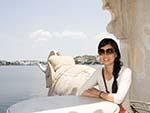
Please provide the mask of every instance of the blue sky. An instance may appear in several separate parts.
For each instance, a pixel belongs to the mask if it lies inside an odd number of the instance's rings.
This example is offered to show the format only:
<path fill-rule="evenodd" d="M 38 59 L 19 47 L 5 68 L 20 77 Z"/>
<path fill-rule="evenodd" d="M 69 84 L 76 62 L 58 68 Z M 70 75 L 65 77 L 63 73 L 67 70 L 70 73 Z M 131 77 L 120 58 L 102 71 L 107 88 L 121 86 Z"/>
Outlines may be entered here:
<path fill-rule="evenodd" d="M 80 55 L 97 55 L 97 46 L 99 42 L 99 38 L 95 38 L 101 33 L 106 32 L 106 26 L 110 20 L 110 14 L 106 11 L 102 10 L 102 0 L 0 0 L 0 42 L 0 60 L 42 60 L 46 60 L 48 55 L 51 50 L 59 50 L 62 54 L 67 55 L 75 56 Z"/>

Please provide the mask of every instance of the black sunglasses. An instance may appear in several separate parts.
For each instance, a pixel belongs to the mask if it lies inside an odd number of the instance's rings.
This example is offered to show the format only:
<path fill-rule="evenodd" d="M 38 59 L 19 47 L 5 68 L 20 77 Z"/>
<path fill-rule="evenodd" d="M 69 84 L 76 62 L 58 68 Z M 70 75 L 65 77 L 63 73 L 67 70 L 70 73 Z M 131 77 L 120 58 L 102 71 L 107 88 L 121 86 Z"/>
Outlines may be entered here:
<path fill-rule="evenodd" d="M 105 55 L 103 54 L 110 55 L 114 53 L 114 49 L 113 48 L 109 48 L 105 50 L 103 49 L 99 49 L 98 52 L 99 55 Z"/>

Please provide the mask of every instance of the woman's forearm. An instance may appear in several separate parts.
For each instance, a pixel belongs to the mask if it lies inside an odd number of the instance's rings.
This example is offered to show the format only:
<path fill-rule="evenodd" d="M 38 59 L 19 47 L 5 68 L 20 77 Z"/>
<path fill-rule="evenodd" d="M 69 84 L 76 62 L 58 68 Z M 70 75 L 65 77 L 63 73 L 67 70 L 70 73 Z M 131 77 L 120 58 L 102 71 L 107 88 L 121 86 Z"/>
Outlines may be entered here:
<path fill-rule="evenodd" d="M 92 89 L 85 90 L 81 95 L 81 96 L 85 96 L 92 97 L 99 98 L 99 90 L 98 90 L 94 88 L 90 88 Z"/>
<path fill-rule="evenodd" d="M 114 102 L 114 98 L 113 95 L 109 94 L 111 93 L 106 93 L 102 92 L 100 95 L 101 98 L 108 101 Z"/>
<path fill-rule="evenodd" d="M 99 98 L 109 101 L 114 102 L 114 98 L 113 95 L 112 95 L 108 93 L 106 93 L 102 91 L 100 91 L 95 88 L 91 88 L 91 89 L 86 90 L 80 95 L 83 96 L 92 97 Z"/>

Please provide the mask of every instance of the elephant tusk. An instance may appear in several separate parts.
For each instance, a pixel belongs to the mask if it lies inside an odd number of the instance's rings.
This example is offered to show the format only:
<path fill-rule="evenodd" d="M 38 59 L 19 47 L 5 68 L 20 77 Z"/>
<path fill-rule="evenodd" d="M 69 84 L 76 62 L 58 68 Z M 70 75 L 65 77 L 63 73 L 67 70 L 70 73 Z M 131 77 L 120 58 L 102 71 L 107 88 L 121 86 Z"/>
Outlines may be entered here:
<path fill-rule="evenodd" d="M 38 67 L 39 67 L 42 72 L 46 73 L 46 67 L 42 66 L 42 64 L 38 63 L 36 63 Z"/>

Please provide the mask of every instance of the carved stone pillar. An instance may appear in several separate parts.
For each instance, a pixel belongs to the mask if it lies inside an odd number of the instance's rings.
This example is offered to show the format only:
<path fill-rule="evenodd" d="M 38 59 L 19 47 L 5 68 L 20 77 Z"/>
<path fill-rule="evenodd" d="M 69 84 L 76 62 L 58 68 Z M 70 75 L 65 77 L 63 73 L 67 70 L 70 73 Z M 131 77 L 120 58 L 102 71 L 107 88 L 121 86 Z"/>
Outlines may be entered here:
<path fill-rule="evenodd" d="M 112 21 L 108 24 L 107 29 L 108 32 L 112 33 L 121 40 L 121 44 L 123 60 L 132 69 L 133 73 L 133 82 L 131 90 L 131 95 L 132 99 L 137 99 L 146 101 L 150 101 L 150 92 L 148 89 L 149 84 L 150 80 L 150 9 L 149 11 L 150 5 L 150 0 L 103 0 L 103 8 L 109 10 L 112 16 Z"/>

